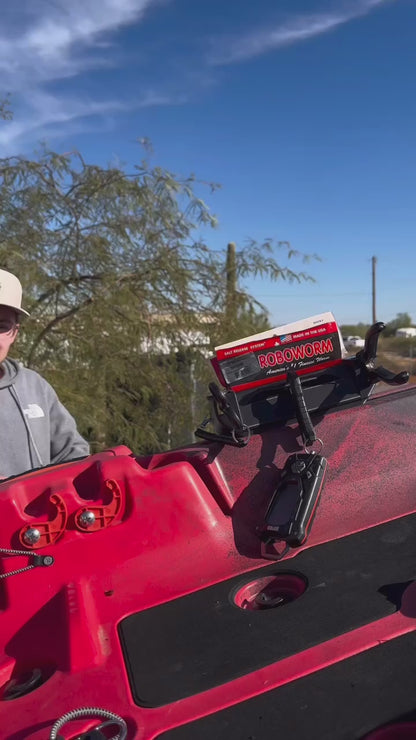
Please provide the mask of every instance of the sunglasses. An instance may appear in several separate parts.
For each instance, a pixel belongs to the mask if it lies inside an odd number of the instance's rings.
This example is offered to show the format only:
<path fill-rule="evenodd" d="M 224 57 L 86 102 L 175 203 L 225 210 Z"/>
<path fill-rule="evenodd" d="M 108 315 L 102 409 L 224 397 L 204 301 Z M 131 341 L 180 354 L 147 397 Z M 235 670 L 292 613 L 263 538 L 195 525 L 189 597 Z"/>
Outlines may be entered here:
<path fill-rule="evenodd" d="M 18 324 L 15 321 L 11 320 L 1 320 L 0 318 L 0 334 L 12 334 L 18 328 Z"/>

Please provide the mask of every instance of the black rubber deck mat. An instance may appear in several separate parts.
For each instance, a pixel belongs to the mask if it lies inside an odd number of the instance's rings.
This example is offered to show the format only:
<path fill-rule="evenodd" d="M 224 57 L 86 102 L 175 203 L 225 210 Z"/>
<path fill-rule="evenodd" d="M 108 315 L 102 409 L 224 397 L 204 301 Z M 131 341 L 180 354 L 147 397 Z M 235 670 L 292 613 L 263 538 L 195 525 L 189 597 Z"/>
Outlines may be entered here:
<path fill-rule="evenodd" d="M 357 740 L 363 738 L 371 731 L 385 724 L 415 719 L 416 697 L 416 635 L 414 632 L 386 643 L 313 674 L 201 719 L 158 735 L 158 740 L 267 740 L 283 738 L 290 740 Z"/>
<path fill-rule="evenodd" d="M 139 705 L 151 707 L 161 706 L 225 683 L 396 611 L 404 584 L 416 578 L 416 515 L 411 515 L 304 551 L 288 563 L 275 564 L 223 582 L 125 618 L 119 625 L 119 632 L 134 700 Z M 308 584 L 306 592 L 294 602 L 272 609 L 253 611 L 239 609 L 232 601 L 232 593 L 245 583 L 262 576 L 296 571 L 306 577 Z"/>

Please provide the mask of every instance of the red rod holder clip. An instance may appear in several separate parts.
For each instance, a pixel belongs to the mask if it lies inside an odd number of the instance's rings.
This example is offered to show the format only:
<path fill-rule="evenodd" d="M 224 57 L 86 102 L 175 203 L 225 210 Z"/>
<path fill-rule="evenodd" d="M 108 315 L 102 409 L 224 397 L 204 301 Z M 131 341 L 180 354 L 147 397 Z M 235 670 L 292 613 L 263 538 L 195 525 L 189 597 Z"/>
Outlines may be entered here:
<path fill-rule="evenodd" d="M 49 499 L 50 504 L 56 509 L 55 517 L 50 521 L 46 522 L 37 522 L 25 525 L 19 532 L 19 541 L 25 548 L 34 549 L 38 549 L 55 543 L 63 533 L 66 527 L 68 516 L 66 505 L 62 497 L 58 494 L 52 494 Z"/>
<path fill-rule="evenodd" d="M 111 501 L 106 505 L 89 505 L 81 507 L 75 514 L 75 525 L 78 530 L 85 532 L 94 532 L 105 528 L 111 525 L 116 518 L 120 519 L 124 512 L 125 502 L 123 494 L 119 485 L 115 480 L 107 479 L 104 483 L 104 487 L 107 492 L 111 493 Z"/>

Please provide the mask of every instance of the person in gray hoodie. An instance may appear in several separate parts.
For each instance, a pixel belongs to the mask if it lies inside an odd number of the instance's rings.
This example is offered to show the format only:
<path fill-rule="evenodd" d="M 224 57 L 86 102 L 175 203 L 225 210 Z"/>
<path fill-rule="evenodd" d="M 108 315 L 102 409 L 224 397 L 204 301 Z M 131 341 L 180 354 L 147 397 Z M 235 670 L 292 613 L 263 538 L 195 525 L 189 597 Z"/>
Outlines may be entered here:
<path fill-rule="evenodd" d="M 89 445 L 77 431 L 75 420 L 62 404 L 52 386 L 36 372 L 11 359 L 7 359 L 9 351 L 15 340 L 19 329 L 19 319 L 21 315 L 30 315 L 21 307 L 22 289 L 19 279 L 9 272 L 0 269 L 0 429 L 2 430 L 0 442 L 0 478 L 17 475 L 35 468 L 65 462 L 89 455 Z"/>

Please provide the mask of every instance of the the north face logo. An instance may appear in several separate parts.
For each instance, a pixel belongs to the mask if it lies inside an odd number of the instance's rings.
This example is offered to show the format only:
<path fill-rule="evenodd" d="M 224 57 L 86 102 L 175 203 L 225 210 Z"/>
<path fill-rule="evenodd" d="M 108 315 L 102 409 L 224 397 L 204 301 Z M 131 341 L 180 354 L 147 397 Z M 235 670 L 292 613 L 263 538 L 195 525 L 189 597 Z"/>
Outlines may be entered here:
<path fill-rule="evenodd" d="M 29 404 L 27 408 L 23 410 L 28 419 L 41 418 L 45 416 L 43 409 L 37 404 Z"/>

